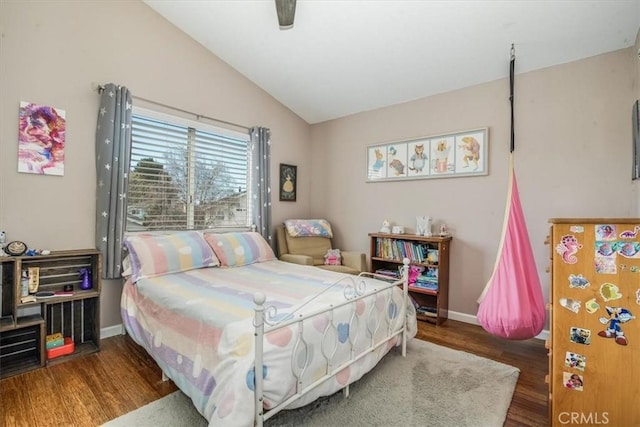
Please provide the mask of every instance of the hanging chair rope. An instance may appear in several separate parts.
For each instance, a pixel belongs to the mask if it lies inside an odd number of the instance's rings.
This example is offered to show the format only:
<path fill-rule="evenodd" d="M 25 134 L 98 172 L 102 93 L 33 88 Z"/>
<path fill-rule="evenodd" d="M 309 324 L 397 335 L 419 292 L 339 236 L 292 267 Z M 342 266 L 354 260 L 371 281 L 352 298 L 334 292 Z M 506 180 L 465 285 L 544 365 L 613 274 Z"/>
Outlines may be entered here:
<path fill-rule="evenodd" d="M 514 81 L 515 59 L 515 51 L 514 44 L 511 45 L 510 68 L 510 94 L 511 118 L 511 130 L 510 149 L 510 153 L 513 153 L 515 146 L 514 118 Z"/>

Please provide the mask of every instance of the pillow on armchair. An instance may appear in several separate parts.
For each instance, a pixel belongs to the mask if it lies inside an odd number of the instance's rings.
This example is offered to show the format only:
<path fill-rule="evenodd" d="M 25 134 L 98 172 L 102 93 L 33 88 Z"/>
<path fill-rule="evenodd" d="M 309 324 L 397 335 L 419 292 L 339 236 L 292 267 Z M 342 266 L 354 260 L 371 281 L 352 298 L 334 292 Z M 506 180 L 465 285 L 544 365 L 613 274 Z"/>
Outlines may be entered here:
<path fill-rule="evenodd" d="M 348 251 L 340 251 L 342 259 L 342 264 L 338 265 L 325 265 L 325 256 L 330 249 L 333 249 L 331 239 L 332 238 L 314 235 L 312 236 L 301 236 L 293 237 L 288 234 L 285 225 L 278 225 L 276 229 L 277 243 L 279 259 L 283 261 L 306 265 L 314 266 L 328 270 L 352 274 L 357 274 L 367 270 L 366 265 L 366 255 L 363 253 Z"/>

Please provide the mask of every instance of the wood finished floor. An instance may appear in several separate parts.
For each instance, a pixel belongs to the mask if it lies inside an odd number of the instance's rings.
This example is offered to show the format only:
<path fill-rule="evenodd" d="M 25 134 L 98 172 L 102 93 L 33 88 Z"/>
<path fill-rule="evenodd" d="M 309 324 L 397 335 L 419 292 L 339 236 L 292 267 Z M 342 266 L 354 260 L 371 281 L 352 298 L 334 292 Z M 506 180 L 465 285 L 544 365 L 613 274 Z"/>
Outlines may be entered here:
<path fill-rule="evenodd" d="M 9 378 L 0 381 L 0 425 L 9 427 L 16 426 L 97 426 L 171 393 L 177 389 L 171 381 L 162 382 L 160 370 L 146 352 L 126 336 L 117 336 L 102 340 L 102 348 L 100 352 Z M 549 366 L 543 340 L 507 341 L 493 337 L 477 326 L 449 320 L 439 328 L 419 321 L 418 338 L 449 347 L 469 352 L 517 367 L 521 370 L 505 426 L 548 426 L 547 387 L 543 380 Z"/>

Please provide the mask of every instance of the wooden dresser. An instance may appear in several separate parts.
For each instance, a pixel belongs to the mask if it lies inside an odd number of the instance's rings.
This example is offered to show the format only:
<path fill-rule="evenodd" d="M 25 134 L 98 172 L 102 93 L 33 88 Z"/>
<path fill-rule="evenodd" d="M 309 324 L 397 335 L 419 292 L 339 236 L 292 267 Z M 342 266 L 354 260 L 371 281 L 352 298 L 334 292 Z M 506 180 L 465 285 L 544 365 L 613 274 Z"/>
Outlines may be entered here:
<path fill-rule="evenodd" d="M 560 218 L 551 220 L 551 294 L 550 298 L 551 338 L 547 345 L 549 349 L 549 397 L 550 425 L 555 426 L 580 425 L 640 426 L 640 408 L 638 404 L 640 397 L 640 218 L 592 218 L 586 219 Z"/>

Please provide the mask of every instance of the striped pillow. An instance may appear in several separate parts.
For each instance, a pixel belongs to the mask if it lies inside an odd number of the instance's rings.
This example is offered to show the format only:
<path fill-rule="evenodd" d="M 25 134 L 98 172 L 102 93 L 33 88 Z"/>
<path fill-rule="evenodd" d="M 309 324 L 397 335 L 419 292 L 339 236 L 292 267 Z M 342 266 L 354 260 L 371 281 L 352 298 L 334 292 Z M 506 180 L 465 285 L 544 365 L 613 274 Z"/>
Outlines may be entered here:
<path fill-rule="evenodd" d="M 234 232 L 221 234 L 213 233 L 205 233 L 204 237 L 211 247 L 220 261 L 221 267 L 230 267 L 247 265 L 259 262 L 267 261 L 276 259 L 275 255 L 272 249 L 263 237 L 258 232 Z"/>
<path fill-rule="evenodd" d="M 147 278 L 205 267 L 218 266 L 219 262 L 211 248 L 204 239 L 202 233 L 195 231 L 185 231 L 165 235 L 151 234 L 137 234 L 126 237 L 124 244 L 130 255 L 132 274 L 132 278 L 134 282 L 142 278 Z"/>

